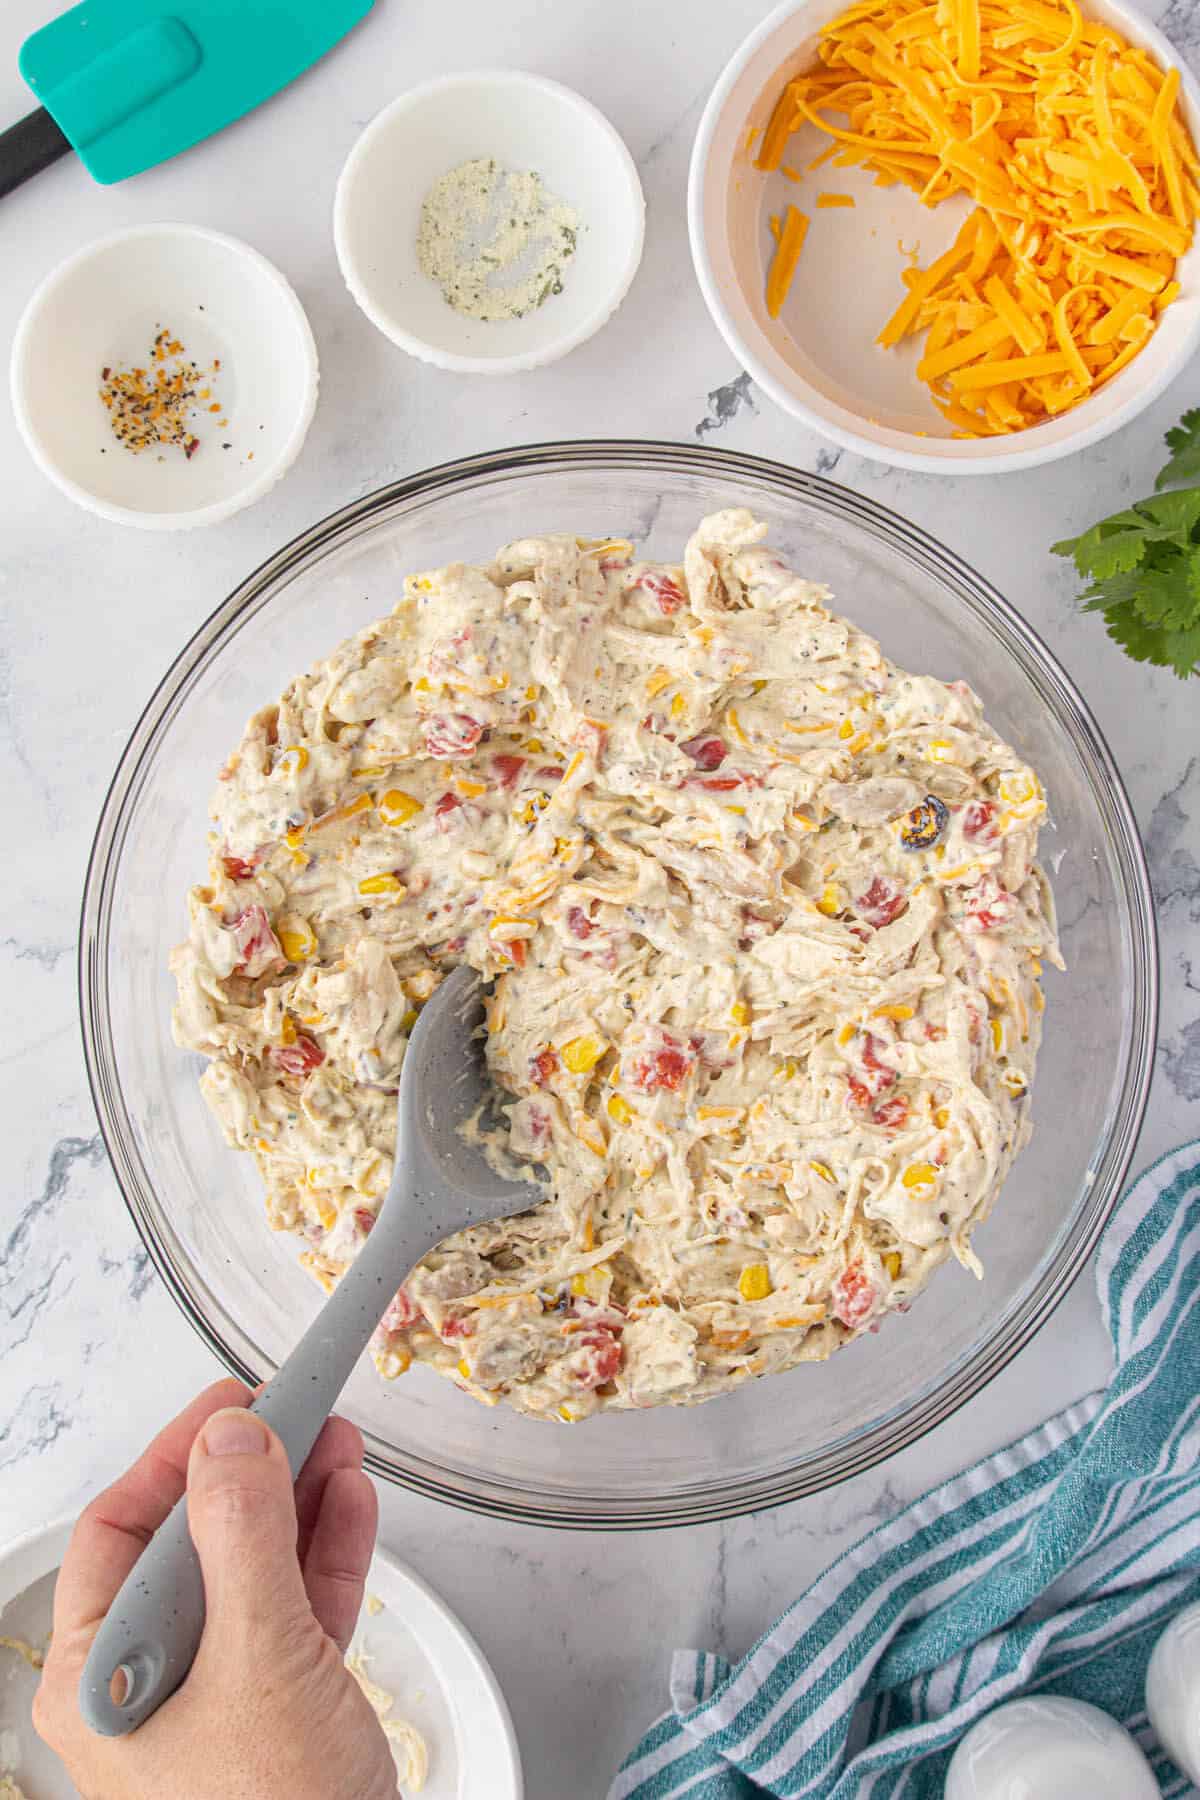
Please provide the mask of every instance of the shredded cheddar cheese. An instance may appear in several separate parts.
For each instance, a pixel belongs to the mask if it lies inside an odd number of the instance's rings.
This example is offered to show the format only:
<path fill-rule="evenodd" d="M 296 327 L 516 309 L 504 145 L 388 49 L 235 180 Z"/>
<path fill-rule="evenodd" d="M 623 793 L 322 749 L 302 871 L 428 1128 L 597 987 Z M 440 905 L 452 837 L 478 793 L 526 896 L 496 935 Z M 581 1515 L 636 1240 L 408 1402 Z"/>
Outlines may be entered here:
<path fill-rule="evenodd" d="M 768 277 L 766 298 L 768 313 L 773 318 L 777 316 L 788 293 L 809 226 L 809 217 L 790 204 L 777 234 L 777 246 Z"/>
<path fill-rule="evenodd" d="M 1180 287 L 1172 278 L 1200 209 L 1200 160 L 1179 111 L 1180 70 L 1161 70 L 1148 52 L 1127 42 L 1115 28 L 1084 16 L 1075 0 L 860 0 L 822 30 L 818 66 L 787 82 L 764 135 L 755 166 L 767 172 L 779 168 L 793 131 L 809 123 L 835 140 L 820 160 L 865 167 L 881 187 L 903 182 L 930 208 L 961 195 L 974 203 L 949 250 L 924 268 L 903 271 L 904 296 L 877 338 L 885 349 L 926 333 L 918 374 L 958 436 L 1000 435 L 1054 418 L 1105 384 L 1140 351 Z M 794 273 L 808 220 L 789 205 L 768 277 L 768 312 L 778 317 Z M 817 208 L 854 204 L 847 196 L 822 193 Z"/>

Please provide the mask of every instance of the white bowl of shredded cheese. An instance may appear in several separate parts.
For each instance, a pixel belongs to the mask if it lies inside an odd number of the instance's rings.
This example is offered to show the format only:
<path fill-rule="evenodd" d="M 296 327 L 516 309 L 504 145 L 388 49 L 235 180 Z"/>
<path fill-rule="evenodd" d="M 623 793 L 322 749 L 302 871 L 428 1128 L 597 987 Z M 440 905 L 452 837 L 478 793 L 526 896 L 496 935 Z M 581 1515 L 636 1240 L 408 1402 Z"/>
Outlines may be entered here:
<path fill-rule="evenodd" d="M 585 98 L 550 80 L 518 71 L 496 70 L 454 75 L 424 84 L 401 96 L 375 117 L 352 149 L 339 181 L 334 210 L 335 244 L 344 279 L 356 302 L 382 333 L 408 353 L 440 367 L 461 372 L 510 373 L 546 365 L 582 344 L 610 318 L 628 291 L 641 260 L 645 204 L 633 159 L 612 125 Z"/>
<path fill-rule="evenodd" d="M 909 270 L 927 270 L 951 247 L 973 207 L 961 190 L 931 207 L 900 181 L 884 185 L 846 153 L 845 118 L 829 99 L 827 115 L 844 131 L 840 142 L 807 122 L 788 139 L 781 166 L 767 171 L 757 165 L 776 105 L 790 80 L 817 67 L 822 30 L 846 12 L 845 0 L 786 0 L 740 46 L 712 91 L 695 140 L 689 181 L 689 226 L 695 267 L 708 308 L 730 347 L 757 384 L 788 412 L 844 447 L 883 462 L 930 472 L 988 473 L 1032 467 L 1086 447 L 1121 427 L 1163 392 L 1200 345 L 1200 249 L 1187 226 L 1163 305 L 1146 304 L 1145 342 L 1108 375 L 1096 368 L 1092 390 L 1039 424 L 971 437 L 940 413 L 917 366 L 930 347 L 924 328 L 889 349 L 876 340 L 905 294 Z M 1109 27 L 1161 70 L 1180 69 L 1177 109 L 1194 143 L 1200 143 L 1200 90 L 1166 37 L 1123 0 L 1084 0 L 1079 28 L 1090 52 L 1098 27 Z M 777 247 L 771 220 L 786 221 L 790 212 L 803 214 L 807 225 L 793 279 L 772 313 L 766 290 Z M 1043 363 L 1058 361 L 1061 342 L 1048 314 L 1038 325 L 1041 340 L 981 353 L 1005 359 L 1040 348 Z M 938 95 L 962 98 L 944 45 L 955 48 L 954 26 L 927 59 L 950 83 Z M 1060 148 L 1072 157 L 1084 154 L 1077 123 Z M 897 27 L 902 38 L 918 29 L 920 16 L 898 0 L 909 21 Z M 986 312 L 985 295 L 965 293 L 962 305 Z M 1143 145 L 1135 154 L 1153 184 L 1153 160 Z M 1015 385 L 1000 390 L 1004 402 L 1021 402 L 1024 391 Z M 1064 31 L 1077 14 L 1072 0 L 1062 0 Z M 1108 81 L 1123 54 L 1114 47 L 1108 52 Z M 1096 342 L 1084 330 L 1078 336 L 1089 357 Z M 999 108 L 1005 97 L 998 87 L 985 104 Z M 1122 198 L 1118 208 L 1137 221 L 1133 203 Z M 895 152 L 912 154 L 914 146 L 896 137 Z M 1029 50 L 1032 38 L 1014 42 L 1013 55 Z M 994 261 L 976 287 L 997 271 L 1011 273 Z M 1009 33 L 1022 30 L 1016 14 Z"/>

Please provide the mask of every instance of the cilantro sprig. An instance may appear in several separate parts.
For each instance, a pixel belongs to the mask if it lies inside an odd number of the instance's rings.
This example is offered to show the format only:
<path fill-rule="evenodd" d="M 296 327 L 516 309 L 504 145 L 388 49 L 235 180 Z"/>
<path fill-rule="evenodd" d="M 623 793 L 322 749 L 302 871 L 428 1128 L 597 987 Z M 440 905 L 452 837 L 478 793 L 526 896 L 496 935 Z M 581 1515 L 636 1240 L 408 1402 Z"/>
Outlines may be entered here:
<path fill-rule="evenodd" d="M 1181 678 L 1200 674 L 1200 409 L 1191 409 L 1165 437 L 1172 454 L 1155 481 L 1155 494 L 1105 519 L 1077 537 L 1053 544 L 1052 553 L 1072 558 L 1081 577 L 1088 583 L 1081 597 L 1084 610 L 1102 613 L 1108 634 L 1135 660 L 1171 668 Z"/>

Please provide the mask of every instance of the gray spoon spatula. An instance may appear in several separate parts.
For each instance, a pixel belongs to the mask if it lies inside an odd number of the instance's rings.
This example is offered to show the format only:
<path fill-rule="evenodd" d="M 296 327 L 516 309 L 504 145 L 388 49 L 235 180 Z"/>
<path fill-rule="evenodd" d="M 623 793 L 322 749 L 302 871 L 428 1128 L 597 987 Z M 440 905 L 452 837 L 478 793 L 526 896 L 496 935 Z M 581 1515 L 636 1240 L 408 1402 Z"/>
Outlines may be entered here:
<path fill-rule="evenodd" d="M 481 1055 L 482 1000 L 477 972 L 463 965 L 443 980 L 412 1030 L 401 1074 L 394 1176 L 376 1224 L 352 1265 L 285 1363 L 252 1404 L 283 1442 L 295 1478 L 393 1296 L 411 1270 L 429 1250 L 459 1229 L 527 1211 L 546 1197 L 537 1185 L 500 1179 L 459 1129 L 490 1098 Z M 184 1680 L 198 1650 L 205 1618 L 203 1581 L 188 1527 L 185 1497 L 159 1529 L 116 1596 L 92 1646 L 80 1684 L 80 1709 L 90 1728 L 108 1737 L 125 1735 L 144 1723 Z"/>

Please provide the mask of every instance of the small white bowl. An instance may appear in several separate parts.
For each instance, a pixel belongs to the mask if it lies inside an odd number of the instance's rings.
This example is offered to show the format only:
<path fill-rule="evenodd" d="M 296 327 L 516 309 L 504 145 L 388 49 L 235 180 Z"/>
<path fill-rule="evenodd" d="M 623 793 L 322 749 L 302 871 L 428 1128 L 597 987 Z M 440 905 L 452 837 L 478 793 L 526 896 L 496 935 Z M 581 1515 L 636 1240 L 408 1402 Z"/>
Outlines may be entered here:
<path fill-rule="evenodd" d="M 299 455 L 315 409 L 318 386 L 317 352 L 306 315 L 289 283 L 271 263 L 242 241 L 198 226 L 162 224 L 127 229 L 90 244 L 55 269 L 33 294 L 19 323 L 12 350 L 11 381 L 15 417 L 29 450 L 43 472 L 75 502 L 112 522 L 159 530 L 190 528 L 223 520 L 267 494 Z M 164 327 L 181 343 L 187 357 L 205 371 L 220 363 L 209 384 L 213 399 L 198 405 L 193 426 L 201 446 L 189 460 L 178 446 L 132 453 L 116 440 L 100 394 L 102 370 L 146 366 L 155 334 Z M 224 410 L 211 415 L 206 407 L 219 401 Z"/>
<path fill-rule="evenodd" d="M 556 82 L 520 71 L 492 70 L 453 75 L 418 86 L 383 109 L 361 134 L 347 160 L 337 187 L 334 214 L 335 248 L 347 287 L 368 318 L 391 341 L 420 359 L 449 370 L 499 374 L 531 369 L 555 361 L 591 337 L 612 316 L 628 290 L 640 262 L 644 231 L 644 201 L 638 174 L 626 146 L 606 118 L 584 98 Z M 487 156 L 516 171 L 535 170 L 548 192 L 572 206 L 581 219 L 576 251 L 564 270 L 562 291 L 517 320 L 479 321 L 458 313 L 419 267 L 416 247 L 422 201 L 433 182 L 465 161 Z"/>
<path fill-rule="evenodd" d="M 754 168 L 756 150 L 784 83 L 814 62 L 820 29 L 844 9 L 845 0 L 786 0 L 743 42 L 712 91 L 697 133 L 690 168 L 688 210 L 693 259 L 707 306 L 730 348 L 757 385 L 789 413 L 849 450 L 888 463 L 928 472 L 993 473 L 1046 463 L 1094 443 L 1119 428 L 1160 395 L 1200 345 L 1200 243 L 1194 243 L 1176 267 L 1182 293 L 1165 311 L 1149 343 L 1130 364 L 1092 397 L 1051 422 L 1003 438 L 955 439 L 915 374 L 921 343 L 915 338 L 890 351 L 875 345 L 876 335 L 901 298 L 902 244 L 918 244 L 921 267 L 949 246 L 969 206 L 963 198 L 929 210 L 906 187 L 877 188 L 867 171 L 827 165 L 796 182 Z M 766 220 L 790 201 L 810 215 L 811 224 L 788 300 L 775 321 L 767 316 L 764 284 L 773 246 Z M 1083 0 L 1086 15 L 1111 23 L 1165 66 L 1181 66 L 1183 106 L 1192 136 L 1200 142 L 1200 90 L 1163 34 L 1121 0 Z M 799 168 L 830 140 L 808 126 L 785 161 Z M 823 190 L 853 194 L 856 207 L 816 211 L 816 194 Z"/>

